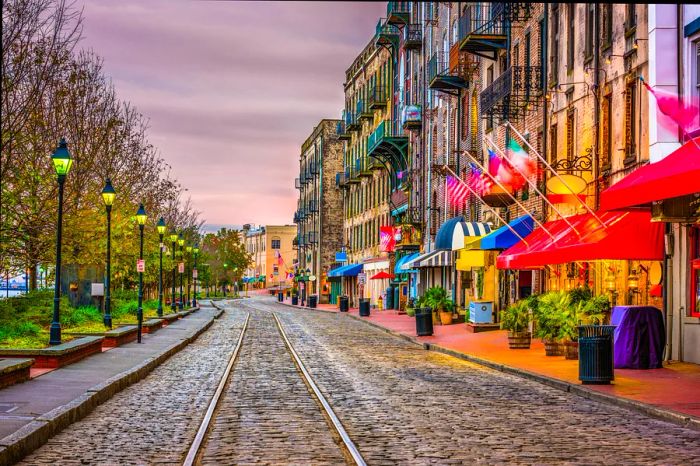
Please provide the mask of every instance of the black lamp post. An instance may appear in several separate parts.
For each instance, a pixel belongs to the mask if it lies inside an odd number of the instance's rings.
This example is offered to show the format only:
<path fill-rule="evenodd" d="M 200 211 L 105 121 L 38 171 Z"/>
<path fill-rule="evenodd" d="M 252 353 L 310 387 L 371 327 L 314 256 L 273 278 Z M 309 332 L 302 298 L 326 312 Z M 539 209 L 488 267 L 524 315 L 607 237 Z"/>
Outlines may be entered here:
<path fill-rule="evenodd" d="M 171 311 L 174 313 L 176 309 L 175 298 L 176 300 L 176 293 L 175 289 L 176 283 L 176 275 L 175 271 L 176 263 L 176 242 L 179 236 L 175 233 L 171 233 L 170 238 L 172 245 L 172 257 L 171 255 L 173 261 L 172 266 L 172 277 L 171 300 Z"/>
<path fill-rule="evenodd" d="M 157 223 L 157 230 L 159 234 L 159 295 L 157 313 L 158 317 L 162 317 L 163 313 L 163 308 L 162 304 L 163 300 L 163 249 L 164 247 L 163 240 L 166 229 L 165 221 L 162 216 Z"/>
<path fill-rule="evenodd" d="M 180 280 L 180 292 L 179 309 L 182 310 L 184 309 L 183 294 L 183 270 L 179 270 Z M 180 247 L 180 256 L 183 261 L 182 264 L 184 270 L 184 255 L 183 248 L 185 240 L 180 232 L 178 240 L 178 244 Z M 179 269 L 181 264 L 178 264 Z"/>
<path fill-rule="evenodd" d="M 53 316 L 50 331 L 50 336 L 49 345 L 56 345 L 61 344 L 61 331 L 59 310 L 60 300 L 61 251 L 62 235 L 62 214 L 64 186 L 65 180 L 67 175 L 70 170 L 72 163 L 71 155 L 67 148 L 67 144 L 64 138 L 62 138 L 57 148 L 53 153 L 51 158 L 57 175 L 57 179 L 59 187 L 58 212 L 56 250 L 56 265 Z"/>
<path fill-rule="evenodd" d="M 304 289 L 305 301 L 308 301 L 308 298 L 310 294 L 309 291 L 309 279 L 311 272 L 311 271 L 308 267 L 305 271 L 304 282 Z"/>
<path fill-rule="evenodd" d="M 137 342 L 141 344 L 143 315 L 142 303 L 143 299 L 143 271 L 144 265 L 139 265 L 139 278 L 138 301 L 137 313 L 138 329 L 138 334 Z M 144 228 L 147 218 L 147 216 L 143 204 L 140 204 L 136 217 L 139 227 L 140 238 L 139 261 L 143 264 L 143 252 L 144 232 Z"/>
<path fill-rule="evenodd" d="M 193 290 L 192 307 L 196 307 L 197 305 L 196 297 L 197 291 L 197 258 L 199 251 L 199 247 L 197 243 L 193 247 L 194 258 L 193 279 Z"/>
<path fill-rule="evenodd" d="M 224 268 L 224 275 L 223 294 L 225 298 L 226 296 L 226 291 L 227 285 L 226 287 L 227 275 L 227 263 L 225 263 L 223 264 Z"/>
<path fill-rule="evenodd" d="M 104 325 L 110 329 L 112 328 L 111 307 L 110 284 L 111 274 L 111 213 L 112 207 L 116 194 L 109 178 L 107 178 L 105 185 L 101 193 L 106 208 L 107 226 L 106 262 L 106 269 L 104 299 L 105 312 L 104 317 Z"/>
<path fill-rule="evenodd" d="M 191 296 L 190 292 L 191 284 L 191 272 L 190 268 L 191 266 L 191 262 L 190 264 L 186 264 L 187 284 L 187 290 L 186 294 L 187 298 L 187 303 L 188 309 L 191 305 Z M 186 257 L 191 258 L 192 250 L 193 249 L 191 245 L 187 245 L 185 249 L 188 255 L 189 256 Z"/>

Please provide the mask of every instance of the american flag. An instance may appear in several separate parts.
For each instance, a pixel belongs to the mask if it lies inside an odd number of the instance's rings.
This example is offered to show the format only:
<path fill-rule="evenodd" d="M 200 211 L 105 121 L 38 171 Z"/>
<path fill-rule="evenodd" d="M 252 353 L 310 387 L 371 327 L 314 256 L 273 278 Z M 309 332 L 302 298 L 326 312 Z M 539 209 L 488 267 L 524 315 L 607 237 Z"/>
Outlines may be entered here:
<path fill-rule="evenodd" d="M 464 184 L 463 182 L 452 176 L 448 175 L 446 178 L 448 196 L 452 204 L 457 206 L 461 206 L 465 202 L 469 192 L 468 188 Z"/>
<path fill-rule="evenodd" d="M 276 250 L 277 257 L 277 261 L 278 265 L 283 265 L 283 261 L 284 262 L 282 257 L 281 252 L 277 251 Z"/>

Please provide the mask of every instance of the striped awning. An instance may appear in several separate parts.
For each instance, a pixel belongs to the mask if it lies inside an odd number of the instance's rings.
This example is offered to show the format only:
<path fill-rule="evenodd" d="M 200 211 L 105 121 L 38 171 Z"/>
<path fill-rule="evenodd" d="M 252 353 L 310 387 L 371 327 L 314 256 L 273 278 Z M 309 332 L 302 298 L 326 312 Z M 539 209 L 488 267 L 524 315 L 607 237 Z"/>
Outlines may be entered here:
<path fill-rule="evenodd" d="M 458 216 L 448 220 L 442 224 L 436 236 L 435 244 L 436 250 L 458 250 L 465 247 L 465 237 L 473 237 L 487 235 L 491 230 L 489 224 L 478 222 L 467 222 L 463 216 Z"/>
<path fill-rule="evenodd" d="M 415 272 L 410 266 L 406 266 L 408 263 L 419 257 L 421 253 L 413 253 L 402 257 L 396 261 L 395 270 L 395 274 L 407 273 L 412 271 Z"/>
<path fill-rule="evenodd" d="M 451 250 L 440 249 L 440 250 L 433 251 L 422 255 L 412 262 L 411 266 L 420 268 L 425 267 L 440 267 L 451 266 L 453 265 L 452 254 Z"/>

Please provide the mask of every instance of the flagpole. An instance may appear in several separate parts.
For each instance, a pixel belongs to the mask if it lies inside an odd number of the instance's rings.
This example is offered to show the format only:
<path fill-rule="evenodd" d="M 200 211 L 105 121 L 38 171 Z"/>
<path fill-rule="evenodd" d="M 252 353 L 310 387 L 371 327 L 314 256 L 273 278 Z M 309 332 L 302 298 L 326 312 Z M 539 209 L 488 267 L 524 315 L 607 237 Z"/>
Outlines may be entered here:
<path fill-rule="evenodd" d="M 540 222 L 534 216 L 530 215 L 528 209 L 513 195 L 510 192 L 497 178 L 486 170 L 472 155 L 469 151 L 464 151 L 473 161 L 482 171 L 482 172 L 487 173 L 490 178 L 526 213 L 532 218 L 536 224 L 540 227 L 555 241 L 554 235 Z"/>
<path fill-rule="evenodd" d="M 529 247 L 529 245 L 524 237 L 523 237 L 506 222 L 498 212 L 486 203 L 480 195 L 463 180 L 456 175 L 449 166 L 445 165 L 442 167 L 444 171 L 448 172 L 469 190 L 473 194 L 478 197 L 481 202 L 514 234 Z"/>
<path fill-rule="evenodd" d="M 554 210 L 567 225 L 575 231 L 578 236 L 581 236 L 581 234 L 574 226 L 554 205 L 536 186 L 536 183 L 533 183 L 515 164 L 511 163 L 510 164 L 511 167 L 518 171 L 518 172 L 526 181 L 533 189 L 545 202 L 548 206 Z M 486 141 L 503 157 L 509 160 L 496 144 L 495 144 L 489 136 L 485 136 Z"/>
<path fill-rule="evenodd" d="M 553 168 L 532 146 L 524 137 L 509 121 L 505 121 L 505 123 L 528 147 L 536 156 L 554 175 L 572 194 L 575 194 L 573 190 L 557 172 Z M 577 200 L 603 227 L 607 229 L 608 227 L 589 206 L 576 195 L 573 195 Z"/>

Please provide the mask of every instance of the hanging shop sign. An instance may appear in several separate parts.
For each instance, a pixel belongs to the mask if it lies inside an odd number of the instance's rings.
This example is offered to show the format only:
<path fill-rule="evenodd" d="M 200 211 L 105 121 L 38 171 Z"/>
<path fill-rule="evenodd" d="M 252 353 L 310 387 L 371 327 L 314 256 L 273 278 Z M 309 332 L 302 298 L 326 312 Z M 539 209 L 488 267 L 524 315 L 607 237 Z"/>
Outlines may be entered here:
<path fill-rule="evenodd" d="M 380 226 L 380 252 L 391 252 L 395 251 L 396 241 L 395 237 L 396 231 L 395 227 L 391 226 Z"/>
<path fill-rule="evenodd" d="M 335 261 L 338 262 L 342 263 L 347 262 L 347 253 L 344 251 L 340 251 L 335 253 Z"/>

